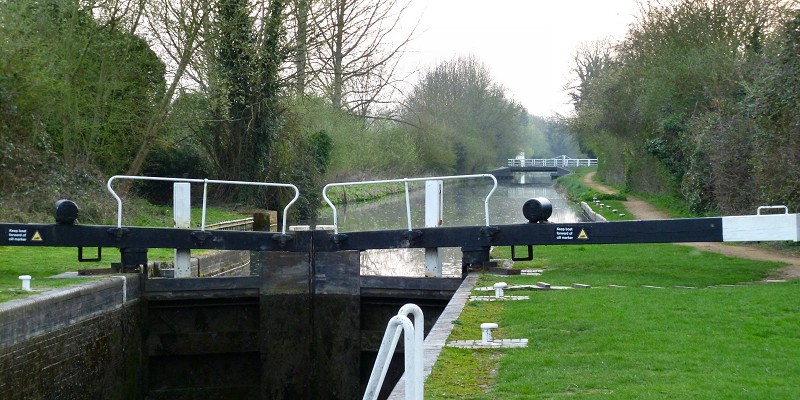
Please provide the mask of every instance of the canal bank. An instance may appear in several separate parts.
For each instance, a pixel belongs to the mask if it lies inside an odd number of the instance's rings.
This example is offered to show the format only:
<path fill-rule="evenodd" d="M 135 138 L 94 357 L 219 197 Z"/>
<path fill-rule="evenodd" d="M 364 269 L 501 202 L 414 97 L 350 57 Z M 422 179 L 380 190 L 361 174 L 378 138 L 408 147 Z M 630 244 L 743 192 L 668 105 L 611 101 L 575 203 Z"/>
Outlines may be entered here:
<path fill-rule="evenodd" d="M 113 390 L 119 398 L 218 398 L 232 395 L 241 398 L 322 398 L 331 393 L 340 398 L 351 398 L 359 392 L 364 373 L 371 365 L 370 355 L 388 320 L 403 303 L 410 302 L 420 304 L 426 312 L 426 329 L 430 327 L 462 280 L 399 277 L 359 276 L 359 263 L 353 252 L 335 252 L 326 233 L 295 233 L 292 245 L 310 244 L 312 235 L 323 235 L 314 240 L 332 248 L 315 254 L 267 252 L 277 258 L 266 264 L 276 267 L 258 276 L 235 278 L 148 279 L 146 273 L 86 283 L 75 290 L 49 292 L 52 302 L 42 302 L 42 308 L 12 301 L 0 319 L 9 327 L 19 328 L 15 334 L 18 340 L 3 348 L 4 372 L 15 375 L 8 379 L 4 392 L 21 394 L 17 398 L 49 398 L 59 387 L 67 389 L 68 398 L 108 397 L 97 390 Z M 112 360 L 103 370 L 99 362 L 73 357 L 67 360 L 57 359 L 60 354 L 71 354 L 68 349 L 58 351 L 52 340 L 65 339 L 68 346 L 84 337 L 121 356 L 120 362 Z M 41 357 L 39 363 L 14 367 L 16 358 L 42 343 L 55 350 L 55 358 Z M 73 313 L 62 313 L 67 322 L 56 320 L 40 329 L 26 322 L 40 316 L 59 314 L 58 306 L 69 308 Z M 57 374 L 46 382 L 24 380 L 38 369 L 45 368 Z M 76 374 L 71 368 L 89 370 L 91 374 L 121 380 L 110 383 Z M 90 358 L 99 353 L 80 347 L 77 352 Z M 120 304 L 108 299 L 115 289 L 118 293 Z M 101 352 L 96 359 L 107 360 L 107 354 Z M 393 377 L 386 382 L 391 389 Z M 27 299 L 36 303 L 38 296 Z M 342 379 L 341 372 L 350 377 Z"/>
<path fill-rule="evenodd" d="M 783 279 L 800 279 L 800 257 L 788 253 L 751 246 L 741 246 L 719 243 L 682 243 L 682 245 L 689 246 L 699 250 L 717 253 L 727 256 L 755 260 L 785 263 L 788 265 L 774 272 L 772 278 Z M 627 200 L 623 202 L 624 207 L 638 219 L 645 220 L 664 219 L 669 218 L 669 214 L 640 199 L 629 196 Z M 595 171 L 586 174 L 582 179 L 583 184 L 601 193 L 612 194 L 619 192 L 615 189 L 594 181 Z"/>
<path fill-rule="evenodd" d="M 55 290 L 27 298 L 0 303 L 0 394 L 3 399 L 42 399 L 57 398 L 80 399 L 130 399 L 143 397 L 142 342 L 141 328 L 143 321 L 140 298 L 141 288 L 138 274 L 127 274 L 88 282 L 68 288 Z"/>
<path fill-rule="evenodd" d="M 420 304 L 426 316 L 425 332 L 429 332 L 462 280 L 359 276 L 357 252 L 332 253 L 316 258 L 313 267 L 302 254 L 270 252 L 264 258 L 271 267 L 261 276 L 223 278 L 147 279 L 141 273 L 116 276 L 1 304 L 0 311 L 0 394 L 3 399 L 87 399 L 198 399 L 243 398 L 283 399 L 360 398 L 387 322 L 404 303 Z M 384 399 L 402 373 L 402 349 L 398 349 L 382 393 Z"/>
<path fill-rule="evenodd" d="M 499 338 L 529 337 L 532 345 L 527 349 L 489 350 L 445 349 L 426 384 L 426 399 L 543 398 L 578 397 L 607 398 L 737 398 L 748 392 L 754 398 L 791 398 L 799 386 L 793 378 L 800 343 L 787 321 L 797 320 L 800 309 L 790 305 L 798 300 L 797 281 L 763 280 L 781 269 L 781 263 L 764 263 L 725 257 L 671 244 L 646 245 L 538 246 L 536 260 L 517 264 L 545 269 L 539 277 L 488 277 L 480 283 L 485 286 L 501 280 L 524 287 L 544 281 L 554 286 L 569 286 L 575 283 L 589 284 L 589 289 L 552 291 L 525 289 L 510 293 L 530 296 L 530 301 L 506 302 L 466 307 L 460 321 L 473 321 L 470 328 L 457 330 L 449 340 L 467 340 L 480 338 L 480 322 L 500 321 Z"/>

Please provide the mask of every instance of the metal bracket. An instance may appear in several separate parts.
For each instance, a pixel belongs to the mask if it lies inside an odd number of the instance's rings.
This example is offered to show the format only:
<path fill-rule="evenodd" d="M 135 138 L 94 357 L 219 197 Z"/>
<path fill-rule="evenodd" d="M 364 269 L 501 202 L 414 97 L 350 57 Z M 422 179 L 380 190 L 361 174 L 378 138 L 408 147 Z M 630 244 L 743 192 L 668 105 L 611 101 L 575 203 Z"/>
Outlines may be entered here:
<path fill-rule="evenodd" d="M 755 215 L 762 215 L 761 212 L 762 210 L 775 209 L 781 209 L 785 212 L 782 214 L 788 214 L 788 207 L 784 205 L 778 205 L 776 206 L 759 206 L 757 209 L 757 214 Z"/>
<path fill-rule="evenodd" d="M 529 261 L 533 260 L 533 246 L 531 245 L 527 245 L 527 249 L 528 253 L 527 256 L 523 257 L 516 257 L 515 250 L 515 246 L 511 246 L 511 255 L 512 261 Z"/>
<path fill-rule="evenodd" d="M 191 237 L 199 244 L 203 245 L 206 241 L 214 236 L 212 233 L 205 231 L 194 231 L 191 233 Z"/>
<path fill-rule="evenodd" d="M 117 241 L 121 240 L 129 231 L 129 229 L 125 228 L 108 228 L 106 232 L 110 235 L 114 237 Z"/>
<path fill-rule="evenodd" d="M 275 234 L 272 236 L 273 240 L 279 241 L 278 242 L 281 248 L 284 248 L 289 241 L 293 239 L 292 235 L 284 234 Z"/>
<path fill-rule="evenodd" d="M 78 261 L 81 262 L 97 262 L 102 260 L 102 249 L 101 247 L 97 247 L 97 257 L 95 258 L 84 258 L 83 255 L 83 247 L 78 247 Z"/>
<path fill-rule="evenodd" d="M 410 243 L 414 242 L 420 238 L 423 234 L 423 232 L 419 230 L 411 230 L 407 231 L 403 231 L 403 238 Z"/>
<path fill-rule="evenodd" d="M 333 234 L 332 236 L 331 234 L 331 239 L 337 247 L 341 245 L 348 237 L 348 235 L 344 234 Z"/>
<path fill-rule="evenodd" d="M 494 237 L 496 235 L 500 232 L 500 229 L 495 227 L 491 227 L 487 226 L 488 227 L 482 227 L 480 231 L 483 236 L 488 238 L 491 241 Z"/>

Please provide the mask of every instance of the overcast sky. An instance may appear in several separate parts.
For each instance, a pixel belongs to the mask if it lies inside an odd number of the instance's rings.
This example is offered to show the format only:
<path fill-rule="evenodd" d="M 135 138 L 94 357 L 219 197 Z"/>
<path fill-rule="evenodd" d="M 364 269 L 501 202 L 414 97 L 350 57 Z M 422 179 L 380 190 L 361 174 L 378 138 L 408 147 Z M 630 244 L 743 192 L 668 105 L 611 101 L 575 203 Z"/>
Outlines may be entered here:
<path fill-rule="evenodd" d="M 636 0 L 430 0 L 412 0 L 412 6 L 406 14 L 402 31 L 418 21 L 415 38 L 409 46 L 401 65 L 403 71 L 423 70 L 462 55 L 473 54 L 487 66 L 496 82 L 504 86 L 509 96 L 522 104 L 533 114 L 546 117 L 556 112 L 563 114 L 570 112 L 569 98 L 563 88 L 569 80 L 573 53 L 581 44 L 608 37 L 615 39 L 622 38 L 637 14 Z"/>

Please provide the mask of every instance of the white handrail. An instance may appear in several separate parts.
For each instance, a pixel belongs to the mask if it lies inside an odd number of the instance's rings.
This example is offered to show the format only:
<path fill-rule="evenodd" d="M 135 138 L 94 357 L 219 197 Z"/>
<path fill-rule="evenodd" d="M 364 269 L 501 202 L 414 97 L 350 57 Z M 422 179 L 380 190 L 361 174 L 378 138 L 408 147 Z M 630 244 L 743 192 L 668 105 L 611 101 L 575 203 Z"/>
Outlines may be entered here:
<path fill-rule="evenodd" d="M 399 310 L 398 314 L 390 319 L 366 388 L 363 400 L 375 400 L 378 396 L 401 333 L 404 335 L 405 368 L 405 400 L 422 400 L 424 396 L 423 363 L 424 318 L 421 309 L 415 304 L 406 304 Z M 414 314 L 414 320 L 413 325 L 407 315 Z"/>
<path fill-rule="evenodd" d="M 414 304 L 409 303 L 400 308 L 398 315 L 403 316 L 414 315 L 414 345 L 412 349 L 405 348 L 406 352 L 412 351 L 414 369 L 406 371 L 406 388 L 408 392 L 409 380 L 414 391 L 412 394 L 406 394 L 406 399 L 422 399 L 424 391 L 424 345 L 424 318 L 423 313 L 420 307 Z"/>
<path fill-rule="evenodd" d="M 223 184 L 242 185 L 272 187 L 277 187 L 292 188 L 295 193 L 295 197 L 285 206 L 283 214 L 283 224 L 282 233 L 286 235 L 287 225 L 287 217 L 288 211 L 291 205 L 296 202 L 299 197 L 299 190 L 295 185 L 290 184 L 259 182 L 233 181 L 201 179 L 173 178 L 142 176 L 135 176 L 118 175 L 110 177 L 107 184 L 107 189 L 116 200 L 117 204 L 117 227 L 122 227 L 122 200 L 112 188 L 112 182 L 118 179 L 160 181 L 177 182 L 200 183 L 204 183 L 201 219 L 201 231 L 205 231 L 205 226 L 207 202 L 207 186 L 209 183 L 216 184 Z"/>
<path fill-rule="evenodd" d="M 408 183 L 412 182 L 434 180 L 445 180 L 462 179 L 487 177 L 493 180 L 493 187 L 484 200 L 485 222 L 486 226 L 490 225 L 489 220 L 488 203 L 491 196 L 497 188 L 497 180 L 495 176 L 490 174 L 476 174 L 472 175 L 463 175 L 419 178 L 409 178 L 382 180 L 336 183 L 331 183 L 324 186 L 322 194 L 325 201 L 333 209 L 333 219 L 334 233 L 338 235 L 338 217 L 336 207 L 328 197 L 327 192 L 329 188 L 334 187 L 386 183 L 396 183 L 403 182 L 405 186 L 405 194 L 407 218 L 408 230 L 411 231 L 412 229 Z"/>

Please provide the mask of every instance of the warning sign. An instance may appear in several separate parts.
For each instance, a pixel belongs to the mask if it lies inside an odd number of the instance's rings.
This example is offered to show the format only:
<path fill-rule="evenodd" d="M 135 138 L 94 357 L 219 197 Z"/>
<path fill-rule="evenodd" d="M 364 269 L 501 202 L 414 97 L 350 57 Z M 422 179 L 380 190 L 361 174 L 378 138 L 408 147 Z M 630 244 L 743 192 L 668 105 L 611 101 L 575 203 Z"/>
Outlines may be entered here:
<path fill-rule="evenodd" d="M 560 226 L 555 228 L 555 240 L 588 240 L 589 237 L 584 228 L 579 227 L 565 226 Z"/>
<path fill-rule="evenodd" d="M 573 240 L 575 239 L 574 234 L 575 232 L 573 227 L 556 227 L 556 240 Z"/>
<path fill-rule="evenodd" d="M 27 241 L 27 229 L 17 229 L 11 228 L 8 231 L 7 241 L 12 242 L 23 242 Z"/>
<path fill-rule="evenodd" d="M 32 235 L 31 241 L 41 241 L 43 240 L 39 232 L 37 231 L 36 230 L 33 236 Z"/>

